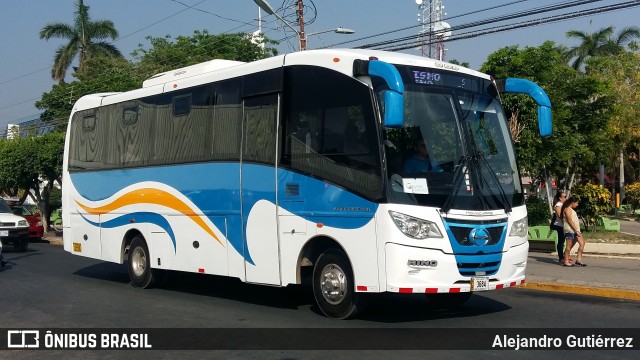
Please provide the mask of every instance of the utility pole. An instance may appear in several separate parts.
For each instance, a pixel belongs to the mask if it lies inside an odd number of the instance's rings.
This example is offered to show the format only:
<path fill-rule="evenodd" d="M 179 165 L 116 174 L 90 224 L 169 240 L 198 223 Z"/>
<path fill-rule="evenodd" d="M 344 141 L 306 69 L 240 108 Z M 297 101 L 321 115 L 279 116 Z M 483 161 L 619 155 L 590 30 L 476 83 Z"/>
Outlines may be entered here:
<path fill-rule="evenodd" d="M 304 9 L 303 2 L 302 0 L 297 0 L 297 5 L 298 9 L 297 9 L 300 31 L 299 29 L 298 35 L 300 43 L 300 50 L 306 50 L 307 48 L 307 41 L 304 29 L 304 17 L 303 13 Z"/>
<path fill-rule="evenodd" d="M 619 192 L 620 198 L 620 203 L 621 205 L 625 195 L 624 184 L 625 186 L 624 169 L 624 149 L 620 149 L 620 175 L 619 180 L 620 188 Z"/>

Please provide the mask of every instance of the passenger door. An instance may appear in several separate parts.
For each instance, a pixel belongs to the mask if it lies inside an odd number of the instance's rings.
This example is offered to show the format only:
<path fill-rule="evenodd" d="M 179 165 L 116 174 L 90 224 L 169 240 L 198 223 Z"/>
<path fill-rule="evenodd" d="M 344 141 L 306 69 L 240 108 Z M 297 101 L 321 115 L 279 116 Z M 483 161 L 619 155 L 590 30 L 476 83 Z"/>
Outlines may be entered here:
<path fill-rule="evenodd" d="M 281 284 L 278 233 L 277 229 L 276 186 L 276 178 L 277 140 L 279 97 L 276 93 L 244 99 L 243 132 L 241 170 L 241 186 L 244 250 L 246 280 L 250 282 L 277 285 Z"/>

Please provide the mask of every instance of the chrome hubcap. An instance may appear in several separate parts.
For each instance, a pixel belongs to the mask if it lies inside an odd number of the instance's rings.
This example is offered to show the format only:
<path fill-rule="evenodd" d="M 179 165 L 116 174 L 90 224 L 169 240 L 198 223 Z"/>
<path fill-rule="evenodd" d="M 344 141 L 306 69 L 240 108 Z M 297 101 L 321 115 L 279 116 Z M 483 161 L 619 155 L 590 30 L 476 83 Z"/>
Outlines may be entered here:
<path fill-rule="evenodd" d="M 136 247 L 132 254 L 132 267 L 133 271 L 136 276 L 142 276 L 146 269 L 146 255 L 142 248 Z"/>
<path fill-rule="evenodd" d="M 320 289 L 325 300 L 332 305 L 338 305 L 344 300 L 347 290 L 347 281 L 345 273 L 340 267 L 335 264 L 330 264 L 325 266 L 321 273 L 320 280 Z"/>

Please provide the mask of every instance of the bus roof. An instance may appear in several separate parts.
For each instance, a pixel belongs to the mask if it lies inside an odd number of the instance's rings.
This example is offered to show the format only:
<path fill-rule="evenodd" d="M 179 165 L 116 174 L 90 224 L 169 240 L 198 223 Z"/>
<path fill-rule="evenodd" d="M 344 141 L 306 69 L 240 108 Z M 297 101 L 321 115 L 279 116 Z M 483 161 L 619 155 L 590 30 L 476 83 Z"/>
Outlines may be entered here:
<path fill-rule="evenodd" d="M 193 65 L 157 74 L 148 79 L 143 82 L 143 87 L 147 87 L 165 83 L 210 72 L 224 69 L 242 64 L 246 64 L 244 62 L 218 59 L 214 59 L 206 62 Z"/>
<path fill-rule="evenodd" d="M 353 60 L 360 59 L 365 60 L 373 58 L 394 64 L 410 65 L 428 67 L 458 71 L 471 75 L 488 78 L 488 76 L 479 72 L 456 65 L 424 57 L 400 53 L 374 50 L 352 49 L 322 49 L 296 52 L 247 63 L 236 61 L 217 59 L 157 74 L 143 82 L 143 88 L 173 82 L 220 71 L 239 73 L 250 73 L 281 66 L 302 65 L 313 65 L 327 67 L 344 73 L 352 76 L 352 66 Z M 234 68 L 232 72 L 230 68 Z"/>
<path fill-rule="evenodd" d="M 144 81 L 142 88 L 123 93 L 106 93 L 87 95 L 79 99 L 74 106 L 74 111 L 97 107 L 105 103 L 111 103 L 120 101 L 134 95 L 143 96 L 171 91 L 173 90 L 206 83 L 285 66 L 302 65 L 308 65 L 325 67 L 345 74 L 349 76 L 353 76 L 353 61 L 357 59 L 364 60 L 376 59 L 393 64 L 415 66 L 455 71 L 482 78 L 489 79 L 488 75 L 460 66 L 425 57 L 395 52 L 376 50 L 354 49 L 321 49 L 295 52 L 246 63 L 245 62 L 217 59 L 157 74 Z"/>

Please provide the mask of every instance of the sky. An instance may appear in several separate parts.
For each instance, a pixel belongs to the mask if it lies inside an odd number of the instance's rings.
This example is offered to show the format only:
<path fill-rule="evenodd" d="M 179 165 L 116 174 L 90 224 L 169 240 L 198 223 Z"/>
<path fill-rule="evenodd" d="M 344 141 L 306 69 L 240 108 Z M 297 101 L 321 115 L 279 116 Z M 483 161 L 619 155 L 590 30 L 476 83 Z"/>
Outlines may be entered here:
<path fill-rule="evenodd" d="M 50 76 L 55 50 L 65 43 L 63 39 L 41 40 L 38 33 L 46 24 L 57 22 L 72 24 L 76 0 L 3 0 L 0 12 L 0 122 L 0 131 L 6 129 L 6 124 L 14 124 L 37 118 L 40 112 L 33 104 L 55 84 Z M 251 0 L 84 0 L 92 20 L 111 20 L 121 36 L 112 43 L 127 57 L 141 44 L 149 49 L 148 36 L 161 37 L 169 35 L 173 38 L 180 35 L 189 36 L 196 30 L 207 30 L 210 34 L 244 32 L 251 33 L 258 29 L 258 6 Z M 308 35 L 308 48 L 333 47 L 349 48 L 417 34 L 420 30 L 419 9 L 415 0 L 303 0 L 307 9 L 305 15 L 305 30 Z M 469 31 L 510 24 L 604 6 L 609 7 L 626 1 L 600 0 L 588 4 L 500 22 L 494 21 L 486 25 L 452 32 L 451 38 L 445 44 L 446 51 L 445 60 L 454 59 L 469 63 L 471 68 L 478 69 L 490 54 L 506 46 L 538 46 L 548 40 L 571 47 L 578 44 L 577 40 L 566 38 L 566 31 L 578 30 L 590 33 L 612 25 L 617 31 L 628 26 L 639 26 L 640 6 L 612 11 L 600 11 L 595 14 L 556 22 L 484 35 L 467 39 L 452 40 Z M 443 20 L 453 27 L 556 4 L 576 3 L 577 1 L 527 0 L 441 0 L 444 7 Z M 281 54 L 297 51 L 297 43 L 294 33 L 274 16 L 262 13 L 263 31 L 267 37 L 283 41 L 277 47 Z M 291 23 L 296 22 L 290 6 L 277 12 Z M 267 0 L 276 9 L 295 3 L 295 0 Z M 327 31 L 339 27 L 353 29 L 354 34 L 337 34 Z M 422 53 L 417 47 L 400 51 L 418 55 Z M 75 79 L 67 75 L 67 82 Z"/>

